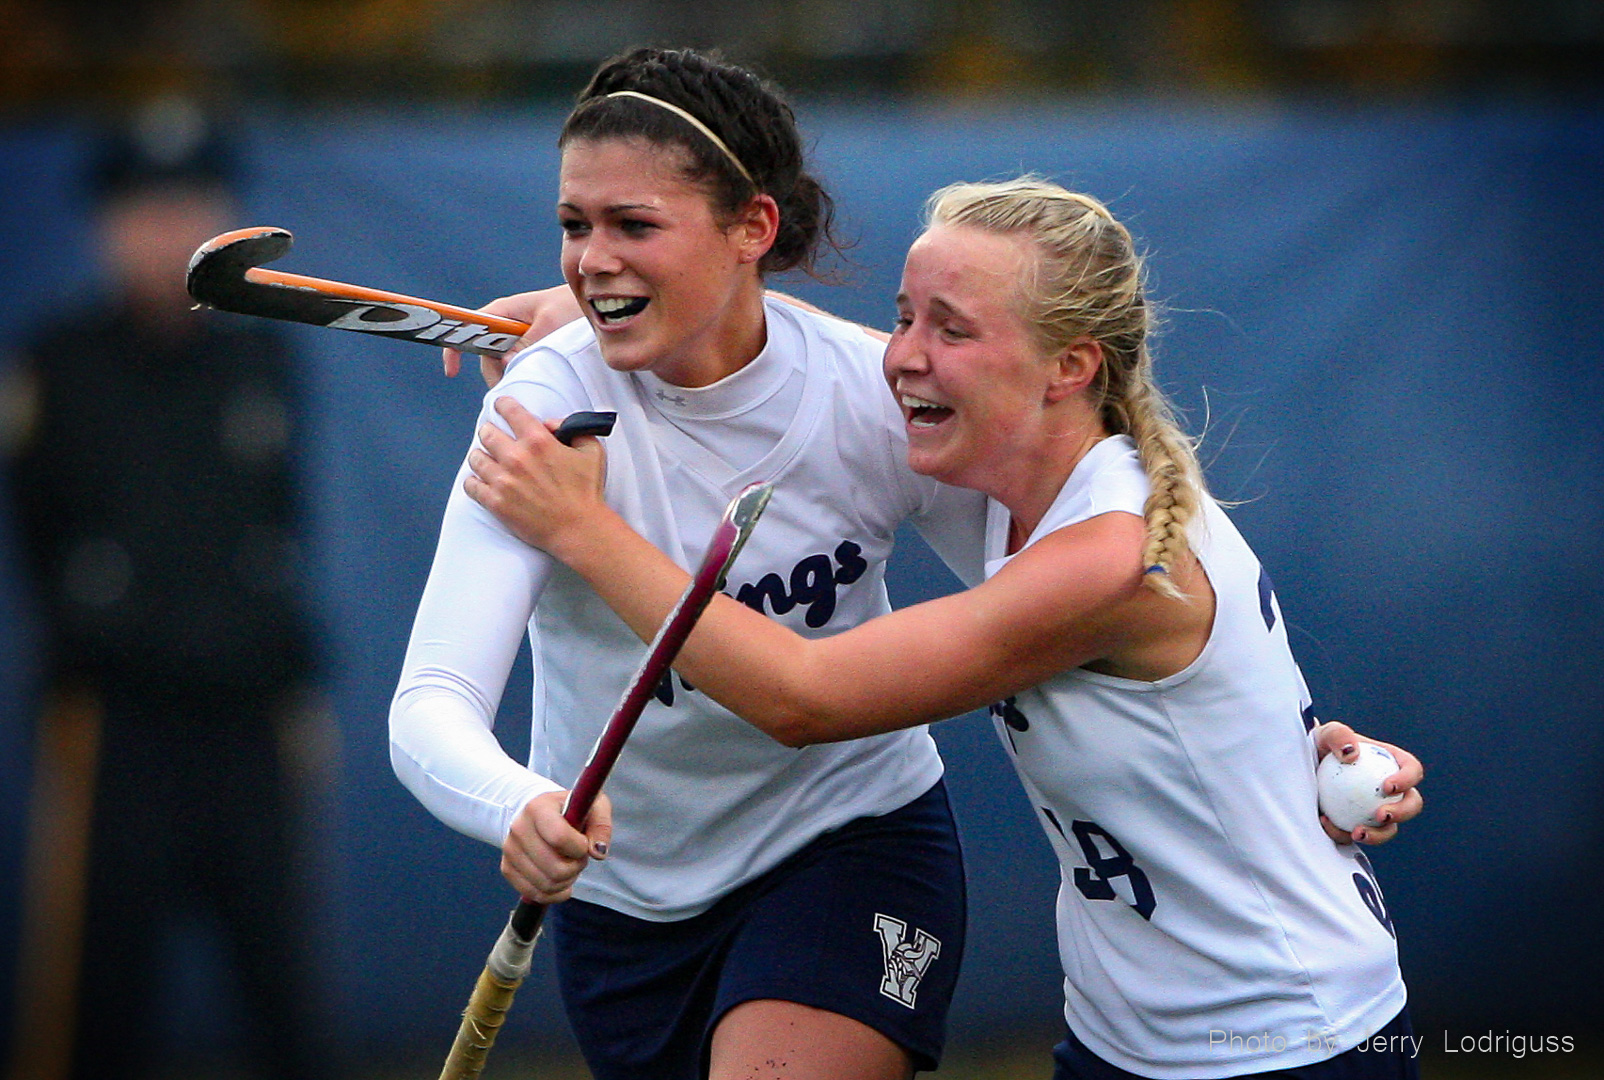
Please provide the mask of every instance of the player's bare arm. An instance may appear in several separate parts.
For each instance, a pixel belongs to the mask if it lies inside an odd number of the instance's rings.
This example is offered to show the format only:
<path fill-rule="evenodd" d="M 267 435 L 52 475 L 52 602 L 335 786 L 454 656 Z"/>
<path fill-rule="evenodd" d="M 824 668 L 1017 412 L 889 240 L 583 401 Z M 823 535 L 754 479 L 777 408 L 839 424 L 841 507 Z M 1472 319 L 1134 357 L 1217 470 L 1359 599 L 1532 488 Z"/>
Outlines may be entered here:
<path fill-rule="evenodd" d="M 1141 586 L 1142 521 L 1132 515 L 1110 514 L 1055 533 L 1018 555 L 1005 570 L 973 590 L 910 607 L 827 639 L 810 640 L 728 598 L 715 598 L 678 661 L 688 680 L 777 739 L 795 745 L 855 738 L 942 719 L 988 704 L 1091 660 L 1119 656 L 1151 639 L 1156 610 Z M 687 575 L 606 506 L 601 496 L 601 450 L 584 445 L 578 454 L 563 451 L 542 424 L 511 400 L 497 404 L 518 438 L 488 427 L 480 433 L 486 449 L 473 455 L 465 489 L 525 541 L 544 547 L 582 575 L 642 639 L 648 639 L 685 586 Z"/>
<path fill-rule="evenodd" d="M 524 322 L 531 327 L 500 357 L 480 356 L 480 368 L 487 387 L 494 387 L 504 374 L 507 358 L 565 325 L 584 317 L 579 304 L 567 284 L 498 298 L 480 309 L 485 313 Z M 815 305 L 784 293 L 768 290 L 766 295 L 813 313 L 839 318 Z M 461 370 L 462 352 L 446 346 L 442 351 L 443 372 L 448 377 L 455 377 Z M 856 323 L 865 334 L 882 342 L 889 341 L 889 333 Z"/>

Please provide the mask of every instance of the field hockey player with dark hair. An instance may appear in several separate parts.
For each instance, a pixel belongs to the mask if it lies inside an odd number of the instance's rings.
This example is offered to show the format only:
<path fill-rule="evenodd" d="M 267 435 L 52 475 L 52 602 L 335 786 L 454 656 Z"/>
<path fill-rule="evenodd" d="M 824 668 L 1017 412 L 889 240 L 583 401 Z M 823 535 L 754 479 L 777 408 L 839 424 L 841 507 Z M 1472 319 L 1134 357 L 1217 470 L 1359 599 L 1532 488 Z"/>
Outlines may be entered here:
<path fill-rule="evenodd" d="M 526 899 L 557 904 L 548 919 L 565 1007 L 590 1068 L 600 1079 L 768 1076 L 893 1078 L 936 1067 L 964 944 L 965 894 L 961 857 L 935 744 L 922 726 L 797 751 L 772 741 L 676 674 L 664 680 L 634 731 L 583 833 L 562 821 L 561 802 L 640 655 L 639 641 L 584 581 L 511 533 L 455 483 L 390 714 L 392 760 L 400 780 L 445 824 L 502 849 L 504 874 Z M 482 438 L 506 431 L 496 403 L 513 400 L 534 416 L 559 418 L 580 410 L 616 411 L 607 495 L 635 530 L 688 566 L 734 494 L 753 481 L 774 481 L 778 491 L 730 575 L 729 590 L 801 635 L 826 637 L 889 612 L 883 573 L 898 526 L 911 521 L 939 552 L 977 555 L 984 500 L 909 472 L 901 414 L 879 385 L 882 342 L 856 326 L 765 296 L 766 274 L 808 266 L 829 242 L 830 199 L 807 167 L 790 107 L 751 71 L 691 51 L 641 49 L 602 64 L 563 126 L 557 210 L 564 280 L 585 316 L 516 356 L 484 401 Z M 531 760 L 518 763 L 501 750 L 492 726 L 506 678 L 526 633 L 535 662 Z M 980 563 L 953 560 L 956 572 L 977 581 Z"/>

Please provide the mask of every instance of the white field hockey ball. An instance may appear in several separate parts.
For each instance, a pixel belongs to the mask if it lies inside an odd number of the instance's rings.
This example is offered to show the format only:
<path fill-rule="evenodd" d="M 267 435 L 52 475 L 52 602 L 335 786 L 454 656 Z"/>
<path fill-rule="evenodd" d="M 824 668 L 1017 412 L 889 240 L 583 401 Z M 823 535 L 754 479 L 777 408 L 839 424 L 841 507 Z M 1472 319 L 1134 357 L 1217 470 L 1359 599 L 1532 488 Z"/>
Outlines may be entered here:
<path fill-rule="evenodd" d="M 1402 794 L 1387 796 L 1382 793 L 1382 782 L 1398 770 L 1398 763 L 1390 752 L 1374 744 L 1360 743 L 1358 757 L 1352 764 L 1344 764 L 1336 753 L 1331 753 L 1321 760 L 1317 770 L 1317 784 L 1320 809 L 1338 829 L 1350 832 L 1356 827 L 1377 825 L 1374 814 L 1383 805 L 1400 801 Z"/>

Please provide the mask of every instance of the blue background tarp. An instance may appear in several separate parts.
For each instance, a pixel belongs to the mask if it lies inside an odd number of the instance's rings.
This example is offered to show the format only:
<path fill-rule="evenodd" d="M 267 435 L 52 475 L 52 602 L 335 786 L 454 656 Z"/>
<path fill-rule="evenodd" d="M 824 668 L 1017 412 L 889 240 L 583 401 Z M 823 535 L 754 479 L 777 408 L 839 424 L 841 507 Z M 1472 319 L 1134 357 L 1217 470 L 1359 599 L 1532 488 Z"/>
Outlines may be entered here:
<path fill-rule="evenodd" d="M 1579 958 L 1599 954 L 1601 731 L 1598 538 L 1604 533 L 1604 227 L 1604 113 L 1519 106 L 1123 105 L 1063 103 L 1018 110 L 800 109 L 855 246 L 846 287 L 776 283 L 850 318 L 888 325 L 902 251 L 915 233 L 922 196 L 946 182 L 1036 171 L 1106 199 L 1151 251 L 1152 294 L 1168 308 L 1158 370 L 1203 441 L 1211 479 L 1274 578 L 1321 715 L 1409 746 L 1428 764 L 1428 814 L 1377 856 L 1420 1023 L 1559 1034 L 1563 1017 L 1599 1024 L 1601 992 Z M 319 824 L 315 891 L 325 918 L 324 969 L 329 999 L 351 1003 L 341 1034 L 355 1047 L 444 1043 L 511 900 L 491 851 L 438 826 L 400 787 L 389 770 L 384 719 L 448 485 L 468 440 L 481 394 L 476 375 L 446 382 L 431 349 L 300 327 L 314 400 L 307 478 L 316 520 L 308 574 L 330 634 L 340 752 Z M 298 244 L 276 267 L 466 304 L 557 281 L 555 110 L 253 115 L 243 131 L 251 169 L 245 223 L 288 227 Z M 959 1031 L 1053 1025 L 1059 1005 L 1051 916 L 1056 870 L 986 722 L 972 715 L 939 728 L 969 856 L 973 933 L 955 1019 Z M 11 341 L 47 309 L 70 303 L 86 279 L 84 206 L 72 181 L 85 147 L 79 128 L 55 124 L 0 130 L 0 341 Z M 0 556 L 0 872 L 0 966 L 13 963 L 32 723 L 25 581 Z M 911 542 L 894 579 L 903 602 L 949 586 L 928 555 Z M 502 734 L 521 748 L 528 678 L 508 691 Z M 550 1000 L 518 1010 L 512 1029 L 561 1026 Z"/>

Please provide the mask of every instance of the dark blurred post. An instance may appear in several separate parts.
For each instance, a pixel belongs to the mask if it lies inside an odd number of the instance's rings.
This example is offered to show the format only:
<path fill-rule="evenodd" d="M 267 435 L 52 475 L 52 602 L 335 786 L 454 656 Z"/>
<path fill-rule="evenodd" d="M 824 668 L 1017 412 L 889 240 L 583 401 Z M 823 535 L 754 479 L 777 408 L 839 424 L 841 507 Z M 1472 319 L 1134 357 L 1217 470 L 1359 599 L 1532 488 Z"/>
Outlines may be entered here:
<path fill-rule="evenodd" d="M 8 478 L 45 649 L 12 1076 L 15 1080 L 134 1080 L 161 1071 L 160 1008 L 174 928 L 216 928 L 248 1039 L 246 1067 L 257 1076 L 288 1080 L 326 1075 L 311 964 L 299 815 L 306 717 L 315 702 L 316 648 L 299 587 L 301 514 L 293 461 L 302 418 L 295 360 L 277 327 L 192 310 L 182 282 L 189 254 L 210 236 L 237 226 L 231 149 L 197 108 L 171 99 L 141 113 L 100 147 L 91 176 L 104 289 L 81 298 L 22 344 L 23 397 Z"/>

